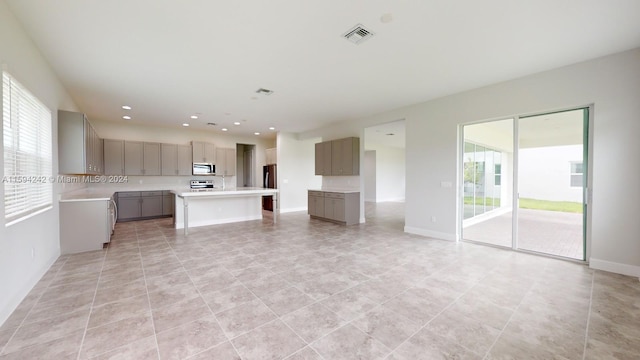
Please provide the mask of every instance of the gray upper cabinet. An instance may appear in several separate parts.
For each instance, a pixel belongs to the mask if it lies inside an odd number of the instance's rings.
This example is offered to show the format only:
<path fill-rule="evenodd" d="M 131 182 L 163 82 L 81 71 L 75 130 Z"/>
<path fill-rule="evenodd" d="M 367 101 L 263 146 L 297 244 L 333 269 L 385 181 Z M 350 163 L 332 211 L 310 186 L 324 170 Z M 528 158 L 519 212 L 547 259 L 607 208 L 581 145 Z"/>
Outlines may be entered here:
<path fill-rule="evenodd" d="M 315 144 L 315 175 L 332 175 L 331 163 L 332 157 L 331 159 L 332 149 L 331 142 L 323 142 Z"/>
<path fill-rule="evenodd" d="M 174 175 L 192 175 L 192 150 L 190 145 L 161 144 L 161 159 L 162 163 L 161 168 L 161 174 L 169 176 Z"/>
<path fill-rule="evenodd" d="M 315 143 L 315 175 L 335 176 L 359 175 L 359 138 L 352 137 L 319 143 Z"/>
<path fill-rule="evenodd" d="M 143 175 L 161 175 L 161 144 L 157 143 L 148 143 L 144 142 L 143 145 Z"/>
<path fill-rule="evenodd" d="M 177 164 L 178 175 L 192 175 L 192 149 L 191 145 L 177 145 L 177 154 L 178 166 Z"/>
<path fill-rule="evenodd" d="M 160 150 L 160 143 L 148 143 L 132 141 L 124 141 L 124 163 L 125 175 L 161 175 Z"/>
<path fill-rule="evenodd" d="M 89 122 L 84 114 L 80 113 L 60 110 L 58 113 L 58 147 L 59 173 L 64 174 L 103 174 L 103 163 L 101 147 L 101 140 Z"/>
<path fill-rule="evenodd" d="M 193 163 L 209 163 L 216 164 L 216 156 L 215 145 L 210 143 L 202 142 L 192 142 L 193 154 Z"/>
<path fill-rule="evenodd" d="M 103 147 L 104 157 L 104 174 L 109 175 L 125 175 L 124 162 L 124 141 L 122 140 L 104 139 Z"/>
<path fill-rule="evenodd" d="M 350 138 L 335 140 L 331 142 L 331 171 L 332 175 L 359 175 L 359 138 L 350 137 Z"/>
<path fill-rule="evenodd" d="M 124 163 L 125 175 L 143 175 L 143 142 L 124 141 Z"/>
<path fill-rule="evenodd" d="M 217 148 L 216 151 L 217 156 L 216 159 L 216 175 L 228 176 L 232 176 L 236 175 L 236 149 L 230 148 Z"/>
<path fill-rule="evenodd" d="M 162 161 L 161 170 L 162 175 L 178 175 L 178 171 L 177 167 L 178 163 L 177 145 L 171 144 L 161 144 L 161 157 Z"/>

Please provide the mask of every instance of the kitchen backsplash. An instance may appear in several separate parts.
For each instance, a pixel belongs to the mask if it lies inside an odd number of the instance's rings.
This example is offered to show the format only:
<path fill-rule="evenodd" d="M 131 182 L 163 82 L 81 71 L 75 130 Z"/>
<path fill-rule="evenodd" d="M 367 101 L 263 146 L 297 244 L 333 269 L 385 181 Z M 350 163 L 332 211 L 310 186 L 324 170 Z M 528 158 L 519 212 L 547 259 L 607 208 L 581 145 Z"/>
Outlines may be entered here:
<path fill-rule="evenodd" d="M 322 190 L 360 190 L 360 176 L 322 176 Z"/>

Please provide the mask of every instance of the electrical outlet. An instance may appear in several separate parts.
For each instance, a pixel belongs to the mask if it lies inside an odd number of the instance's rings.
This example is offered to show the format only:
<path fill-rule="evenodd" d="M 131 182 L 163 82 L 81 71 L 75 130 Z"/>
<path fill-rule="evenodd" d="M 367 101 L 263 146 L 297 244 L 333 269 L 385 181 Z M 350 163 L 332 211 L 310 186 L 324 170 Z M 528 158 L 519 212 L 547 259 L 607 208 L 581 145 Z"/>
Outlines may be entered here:
<path fill-rule="evenodd" d="M 434 222 L 434 224 L 437 220 L 435 216 L 432 216 L 431 218 L 431 222 Z"/>
<path fill-rule="evenodd" d="M 34 259 L 35 257 L 35 249 L 33 246 L 31 249 L 31 258 Z"/>

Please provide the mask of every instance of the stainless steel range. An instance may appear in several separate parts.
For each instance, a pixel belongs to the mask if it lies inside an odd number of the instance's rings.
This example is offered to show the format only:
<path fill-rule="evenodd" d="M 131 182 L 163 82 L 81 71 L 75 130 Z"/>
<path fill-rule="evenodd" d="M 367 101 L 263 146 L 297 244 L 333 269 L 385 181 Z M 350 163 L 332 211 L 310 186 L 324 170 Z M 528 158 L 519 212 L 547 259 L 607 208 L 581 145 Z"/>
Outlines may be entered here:
<path fill-rule="evenodd" d="M 214 187 L 214 180 L 210 179 L 212 180 L 191 180 L 190 183 L 190 188 L 193 190 L 202 190 L 213 189 Z"/>

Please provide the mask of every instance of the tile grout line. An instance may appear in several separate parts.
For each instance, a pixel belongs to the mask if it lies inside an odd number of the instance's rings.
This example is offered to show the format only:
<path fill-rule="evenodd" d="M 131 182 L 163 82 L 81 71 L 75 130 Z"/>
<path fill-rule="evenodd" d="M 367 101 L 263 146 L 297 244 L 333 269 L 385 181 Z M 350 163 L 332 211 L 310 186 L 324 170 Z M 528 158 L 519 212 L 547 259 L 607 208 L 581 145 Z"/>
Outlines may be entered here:
<path fill-rule="evenodd" d="M 183 261 L 176 254 L 175 250 L 167 240 L 163 232 L 163 236 L 171 251 L 178 261 L 201 299 L 209 310 L 214 319 L 229 343 L 232 347 L 238 356 L 241 356 L 231 339 L 222 326 L 214 312 L 208 303 L 204 298 L 200 290 L 196 285 L 188 270 L 184 266 Z M 221 344 L 220 343 L 213 346 L 191 355 L 187 357 L 187 359 L 191 358 L 199 354 L 209 350 Z M 222 266 L 225 270 L 235 277 L 232 273 L 227 270 L 224 266 Z M 204 251 L 209 255 L 210 255 L 209 251 L 203 248 Z M 174 327 L 175 328 L 185 325 L 184 324 Z M 188 323 L 191 323 L 199 320 L 195 320 Z M 199 241 L 193 240 L 197 243 Z M 245 285 L 241 283 L 243 286 Z M 158 350 L 159 352 L 159 345 Z"/>
<path fill-rule="evenodd" d="M 594 270 L 592 274 L 592 279 L 590 295 L 589 304 L 589 309 L 587 317 L 587 321 L 585 331 L 585 337 L 584 344 L 582 360 L 586 359 L 586 355 L 587 351 L 589 335 L 589 328 L 591 317 L 593 302 L 593 296 L 595 285 L 595 279 L 597 270 Z"/>
<path fill-rule="evenodd" d="M 527 296 L 534 288 L 537 284 L 539 280 L 533 281 L 533 283 L 524 295 L 518 304 L 514 309 L 511 315 L 508 320 L 504 325 L 503 329 L 501 329 L 499 334 L 491 345 L 486 352 L 483 358 L 484 360 L 488 360 L 488 356 L 495 345 L 502 336 L 509 325 L 522 304 Z M 547 269 L 549 263 L 547 262 L 542 270 L 544 273 Z"/>
<path fill-rule="evenodd" d="M 406 339 L 398 345 L 393 349 L 392 353 L 388 354 L 386 358 L 390 356 L 398 349 L 408 341 L 414 336 L 427 327 L 431 322 L 437 318 L 443 313 L 450 308 L 460 299 L 464 296 L 472 289 L 479 284 L 479 282 L 489 277 L 489 276 L 494 270 L 500 266 L 500 264 L 497 264 L 487 271 L 486 275 L 480 278 L 471 286 L 464 291 L 457 297 L 450 302 L 449 304 L 436 314 L 428 321 Z M 446 337 L 440 336 L 450 342 L 455 344 L 472 353 L 476 354 L 475 352 L 456 342 Z M 438 273 L 445 270 L 450 267 L 457 265 L 452 263 L 451 265 L 443 267 L 443 268 L 425 277 L 424 279 L 429 278 Z M 382 305 L 387 303 L 393 299 L 397 297 L 411 289 L 417 287 L 414 285 L 398 294 L 391 299 L 381 304 Z M 391 309 L 390 310 L 398 315 L 402 315 Z M 505 326 L 502 331 L 506 328 L 506 324 Z M 500 334 L 496 339 L 499 338 Z"/>
<path fill-rule="evenodd" d="M 147 280 L 145 268 L 143 259 L 142 255 L 142 251 L 140 248 L 140 241 L 138 232 L 138 228 L 136 226 L 136 243 L 138 248 L 138 252 L 140 260 L 142 271 L 145 288 L 145 292 L 147 297 L 147 301 L 149 308 L 149 314 L 153 331 L 153 336 L 156 347 L 156 354 L 160 360 L 160 352 L 154 318 L 153 317 L 153 312 L 150 299 Z M 161 232 L 165 241 L 164 233 Z"/>
<path fill-rule="evenodd" d="M 86 322 L 83 334 L 78 351 L 76 359 L 80 360 L 84 343 L 88 329 L 89 324 L 93 310 L 95 301 L 97 294 L 98 288 L 104 267 L 107 255 L 109 251 L 109 246 L 104 253 L 102 261 L 102 265 L 96 283 L 93 299 L 89 308 L 89 313 Z"/>

